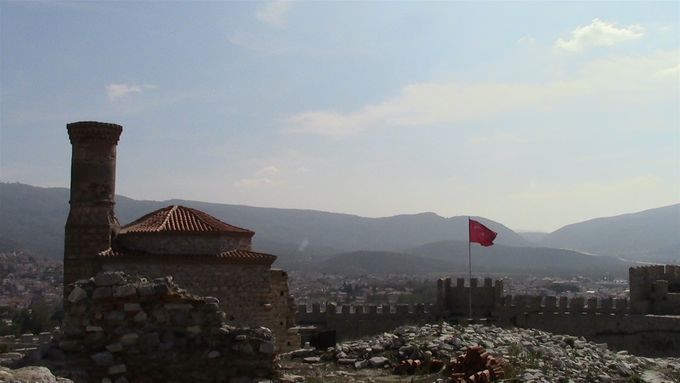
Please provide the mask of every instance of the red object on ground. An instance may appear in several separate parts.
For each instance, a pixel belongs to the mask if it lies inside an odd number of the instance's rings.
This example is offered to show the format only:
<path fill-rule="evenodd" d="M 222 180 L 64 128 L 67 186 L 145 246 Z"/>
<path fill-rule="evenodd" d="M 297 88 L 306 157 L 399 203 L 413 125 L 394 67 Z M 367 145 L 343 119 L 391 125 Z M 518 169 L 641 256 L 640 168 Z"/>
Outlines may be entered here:
<path fill-rule="evenodd" d="M 496 237 L 497 233 L 489 229 L 485 226 L 477 221 L 469 219 L 469 242 L 474 242 L 486 247 L 493 245 L 493 241 Z"/>

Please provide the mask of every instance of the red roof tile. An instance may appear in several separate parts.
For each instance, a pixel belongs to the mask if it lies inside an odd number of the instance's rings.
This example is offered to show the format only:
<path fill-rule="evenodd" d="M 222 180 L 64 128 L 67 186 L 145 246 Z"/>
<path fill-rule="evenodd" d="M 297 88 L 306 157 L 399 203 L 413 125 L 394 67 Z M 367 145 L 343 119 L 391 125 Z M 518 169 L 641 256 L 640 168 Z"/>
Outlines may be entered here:
<path fill-rule="evenodd" d="M 109 259 L 138 261 L 149 260 L 168 262 L 176 261 L 181 262 L 192 261 L 198 263 L 206 261 L 211 262 L 238 264 L 271 264 L 276 260 L 276 256 L 269 254 L 245 250 L 237 249 L 211 255 L 166 255 L 160 254 L 160 255 L 131 251 L 108 249 L 99 253 L 97 257 Z"/>
<path fill-rule="evenodd" d="M 228 233 L 245 236 L 252 237 L 254 232 L 246 229 L 227 224 L 212 216 L 199 210 L 177 205 L 172 205 L 152 212 L 121 228 L 121 234 L 128 233 L 211 233 L 215 234 Z"/>

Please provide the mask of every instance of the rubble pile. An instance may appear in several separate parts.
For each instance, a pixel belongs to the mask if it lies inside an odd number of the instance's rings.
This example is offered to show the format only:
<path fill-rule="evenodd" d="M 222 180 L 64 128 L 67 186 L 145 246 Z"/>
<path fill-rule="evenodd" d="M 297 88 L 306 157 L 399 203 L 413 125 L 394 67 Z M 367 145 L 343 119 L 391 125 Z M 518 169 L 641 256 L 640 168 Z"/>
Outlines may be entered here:
<path fill-rule="evenodd" d="M 311 376 L 313 366 L 320 370 L 324 369 L 326 376 L 331 374 L 342 375 L 346 381 L 363 381 L 369 370 L 373 371 L 370 376 L 400 374 L 422 374 L 417 382 L 477 382 L 506 381 L 539 382 L 581 382 L 585 381 L 620 382 L 680 383 L 680 358 L 650 358 L 634 356 L 625 351 L 616 352 L 608 349 L 606 345 L 588 342 L 583 338 L 565 335 L 558 335 L 531 329 L 508 329 L 484 325 L 472 325 L 464 326 L 442 323 L 420 326 L 402 326 L 391 332 L 368 338 L 344 342 L 326 350 L 304 349 L 285 355 L 283 359 L 303 361 L 310 366 L 297 374 Z M 442 361 L 452 361 L 444 372 Z M 333 367 L 335 372 L 329 373 L 329 365 Z"/>
<path fill-rule="evenodd" d="M 503 365 L 505 361 L 502 359 L 497 359 L 492 356 L 482 347 L 477 345 L 468 348 L 464 355 L 460 355 L 451 361 L 449 367 L 451 371 L 451 377 L 455 383 L 490 383 L 503 378 L 504 374 Z"/>
<path fill-rule="evenodd" d="M 58 345 L 48 357 L 52 363 L 53 370 L 78 382 L 203 382 L 251 381 L 255 377 L 270 377 L 274 375 L 274 339 L 269 329 L 234 328 L 226 324 L 226 314 L 219 310 L 219 301 L 215 298 L 190 295 L 176 285 L 170 277 L 148 280 L 118 272 L 106 272 L 89 279 L 76 282 L 68 296 L 62 337 L 58 341 Z M 61 360 L 61 365 L 54 363 Z"/>

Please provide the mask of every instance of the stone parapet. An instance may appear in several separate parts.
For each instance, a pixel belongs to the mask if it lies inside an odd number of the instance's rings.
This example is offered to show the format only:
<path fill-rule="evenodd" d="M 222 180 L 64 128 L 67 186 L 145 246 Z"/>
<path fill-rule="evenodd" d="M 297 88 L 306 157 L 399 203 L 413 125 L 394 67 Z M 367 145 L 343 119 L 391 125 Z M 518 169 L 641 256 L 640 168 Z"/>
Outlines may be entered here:
<path fill-rule="evenodd" d="M 273 375 L 275 349 L 274 338 L 270 330 L 265 328 L 249 329 L 229 326 L 217 298 L 195 296 L 178 287 L 170 277 L 155 279 L 151 281 L 119 272 L 106 272 L 89 279 L 76 282 L 66 300 L 63 334 L 57 344 L 64 354 L 63 370 L 76 382 L 125 381 L 166 382 L 239 382 L 256 378 L 267 378 Z"/>

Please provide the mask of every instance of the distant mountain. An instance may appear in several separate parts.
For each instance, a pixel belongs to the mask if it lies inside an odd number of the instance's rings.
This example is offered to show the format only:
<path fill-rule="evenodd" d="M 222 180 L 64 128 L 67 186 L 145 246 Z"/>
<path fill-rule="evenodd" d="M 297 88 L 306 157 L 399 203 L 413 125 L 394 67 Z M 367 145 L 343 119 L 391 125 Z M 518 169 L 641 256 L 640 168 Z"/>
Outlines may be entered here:
<path fill-rule="evenodd" d="M 567 250 L 530 247 L 515 247 L 496 245 L 486 248 L 473 244 L 471 249 L 473 273 L 477 275 L 481 273 L 496 273 L 523 274 L 539 276 L 567 276 L 580 275 L 594 277 L 626 278 L 631 263 L 613 257 L 603 256 L 594 256 Z M 307 269 L 332 274 L 351 275 L 374 274 L 414 274 L 468 273 L 468 245 L 466 241 L 441 241 L 428 244 L 402 252 L 386 252 L 362 251 L 339 254 L 322 261 L 305 265 Z"/>
<path fill-rule="evenodd" d="M 467 217 L 444 218 L 432 213 L 426 213 L 379 218 L 369 218 L 352 215 L 309 210 L 266 208 L 182 200 L 154 201 L 136 200 L 117 195 L 116 215 L 123 225 L 151 211 L 173 204 L 180 204 L 204 211 L 226 222 L 256 231 L 253 247 L 257 250 L 279 255 L 276 266 L 289 269 L 316 266 L 338 254 L 376 252 L 405 253 L 451 263 L 459 267 L 465 267 L 467 250 Z M 569 273 L 610 267 L 617 272 L 626 268 L 624 263 L 605 257 L 591 257 L 577 252 L 552 249 L 546 247 L 558 247 L 586 252 L 653 261 L 680 261 L 680 204 L 644 212 L 609 218 L 598 219 L 568 226 L 548 235 L 530 235 L 525 238 L 499 223 L 479 217 L 473 217 L 499 233 L 495 246 L 488 248 L 475 247 L 474 251 L 480 255 L 480 268 L 539 272 L 559 269 Z M 43 188 L 17 183 L 0 183 L 0 250 L 21 249 L 56 259 L 62 259 L 64 228 L 68 212 L 69 189 L 63 188 Z M 428 266 L 445 267 L 426 262 Z M 542 248 L 530 240 L 539 242 Z"/>
<path fill-rule="evenodd" d="M 523 238 L 531 243 L 536 244 L 542 244 L 544 239 L 548 236 L 549 233 L 543 232 L 518 232 L 519 235 Z"/>
<path fill-rule="evenodd" d="M 471 248 L 473 272 L 495 272 L 516 273 L 534 275 L 584 275 L 598 278 L 603 276 L 616 277 L 627 277 L 629 268 L 632 264 L 614 257 L 604 256 L 594 256 L 568 250 L 537 247 L 514 247 L 499 245 L 483 247 L 473 243 Z M 410 249 L 405 252 L 422 257 L 444 261 L 454 266 L 458 270 L 464 272 L 468 269 L 468 243 L 460 241 L 440 241 Z"/>
<path fill-rule="evenodd" d="M 611 255 L 639 261 L 680 263 L 680 204 L 646 210 L 641 212 L 610 217 L 594 219 L 566 226 L 546 236 L 541 243 L 545 246 L 572 249 L 595 254 Z"/>
<path fill-rule="evenodd" d="M 271 252 L 280 256 L 280 262 L 300 262 L 310 258 L 323 259 L 338 253 L 364 250 L 381 251 L 395 251 L 445 239 L 467 240 L 467 217 L 444 218 L 432 213 L 427 213 L 379 218 L 368 218 L 351 215 L 308 210 L 265 208 L 182 200 L 152 201 L 135 200 L 121 196 L 116 196 L 116 215 L 123 225 L 147 213 L 171 204 L 180 204 L 204 211 L 228 223 L 255 230 L 254 249 Z M 12 240 L 25 249 L 57 259 L 62 256 L 64 227 L 68 212 L 69 191 L 65 188 L 43 188 L 14 183 L 0 183 L 0 237 Z M 498 243 L 514 246 L 528 246 L 528 242 L 502 224 L 482 218 L 475 217 L 499 234 Z"/>
<path fill-rule="evenodd" d="M 456 269 L 453 263 L 435 259 L 424 258 L 414 255 L 391 252 L 382 252 L 361 251 L 357 252 L 339 254 L 321 262 L 313 268 L 317 271 L 328 273 L 345 275 L 382 274 L 409 274 L 416 275 L 454 271 Z"/>

